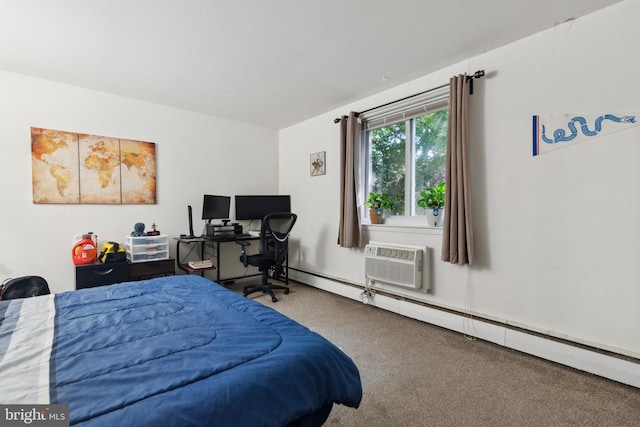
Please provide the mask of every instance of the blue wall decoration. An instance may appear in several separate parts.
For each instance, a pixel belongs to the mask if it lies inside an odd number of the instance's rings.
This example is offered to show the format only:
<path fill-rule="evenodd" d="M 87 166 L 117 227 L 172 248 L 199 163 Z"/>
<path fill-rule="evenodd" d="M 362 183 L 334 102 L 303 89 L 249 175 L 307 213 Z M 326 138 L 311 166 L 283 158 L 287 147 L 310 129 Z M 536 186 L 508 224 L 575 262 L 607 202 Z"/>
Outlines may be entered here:
<path fill-rule="evenodd" d="M 638 125 L 635 114 L 608 114 L 590 114 L 574 115 L 570 114 L 556 115 L 535 115 L 532 120 L 533 142 L 533 157 L 557 149 L 630 128 Z"/>

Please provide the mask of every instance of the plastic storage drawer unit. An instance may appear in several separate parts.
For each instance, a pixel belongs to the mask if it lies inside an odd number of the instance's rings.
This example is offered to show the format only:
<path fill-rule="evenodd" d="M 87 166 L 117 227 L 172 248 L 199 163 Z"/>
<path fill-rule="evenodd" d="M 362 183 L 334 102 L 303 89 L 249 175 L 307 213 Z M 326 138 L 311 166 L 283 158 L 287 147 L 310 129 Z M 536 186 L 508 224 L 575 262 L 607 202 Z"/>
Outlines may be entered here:
<path fill-rule="evenodd" d="M 159 260 L 164 260 L 169 258 L 169 250 L 168 235 L 159 235 L 157 236 L 143 236 L 139 237 L 125 236 L 125 245 L 127 260 L 132 263 Z"/>

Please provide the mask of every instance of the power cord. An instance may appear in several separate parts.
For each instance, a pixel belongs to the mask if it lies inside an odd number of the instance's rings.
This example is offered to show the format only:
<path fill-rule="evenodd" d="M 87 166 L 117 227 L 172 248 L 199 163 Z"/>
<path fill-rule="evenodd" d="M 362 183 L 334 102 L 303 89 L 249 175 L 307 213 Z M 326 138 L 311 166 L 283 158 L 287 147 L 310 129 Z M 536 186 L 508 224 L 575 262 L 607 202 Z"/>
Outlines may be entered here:
<path fill-rule="evenodd" d="M 365 275 L 365 286 L 363 291 L 360 295 L 360 298 L 363 303 L 366 304 L 373 302 L 375 296 L 375 292 L 376 292 L 371 286 L 369 282 L 368 276 Z"/>
<path fill-rule="evenodd" d="M 465 338 L 472 341 L 477 339 L 475 337 L 477 334 L 475 327 L 471 306 L 472 295 L 471 274 L 469 267 L 466 264 L 465 287 L 466 287 L 465 294 L 465 307 L 463 321 L 463 333 Z M 470 328 L 470 333 L 468 333 Z"/>

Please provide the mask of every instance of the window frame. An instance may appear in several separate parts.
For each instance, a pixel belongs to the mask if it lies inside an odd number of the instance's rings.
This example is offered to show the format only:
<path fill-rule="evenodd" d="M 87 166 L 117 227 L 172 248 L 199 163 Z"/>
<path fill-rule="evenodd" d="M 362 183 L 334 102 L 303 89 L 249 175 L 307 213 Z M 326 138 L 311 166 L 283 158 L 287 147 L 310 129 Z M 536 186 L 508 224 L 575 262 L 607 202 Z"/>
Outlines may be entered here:
<path fill-rule="evenodd" d="M 360 140 L 363 165 L 358 192 L 363 195 L 365 201 L 369 191 L 370 181 L 372 174 L 370 133 L 372 130 L 398 123 L 405 121 L 405 188 L 404 209 L 405 215 L 396 215 L 391 217 L 393 223 L 416 223 L 415 218 L 422 218 L 424 215 L 417 215 L 413 201 L 415 190 L 415 142 L 416 131 L 414 119 L 420 116 L 437 112 L 449 108 L 449 85 L 447 84 L 436 88 L 380 106 L 362 113 L 359 118 L 362 125 Z M 363 223 L 368 219 L 367 210 L 361 204 L 360 211 L 360 217 Z"/>

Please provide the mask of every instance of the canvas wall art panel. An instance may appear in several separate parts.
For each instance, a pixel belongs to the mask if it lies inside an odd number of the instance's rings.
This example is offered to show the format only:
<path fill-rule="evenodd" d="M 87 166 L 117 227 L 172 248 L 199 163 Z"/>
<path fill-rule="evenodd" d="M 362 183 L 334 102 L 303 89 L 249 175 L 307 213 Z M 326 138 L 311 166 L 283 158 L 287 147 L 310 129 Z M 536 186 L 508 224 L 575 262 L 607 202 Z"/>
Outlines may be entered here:
<path fill-rule="evenodd" d="M 54 204 L 156 204 L 156 150 L 155 143 L 31 127 L 33 194 L 33 203 Z"/>

